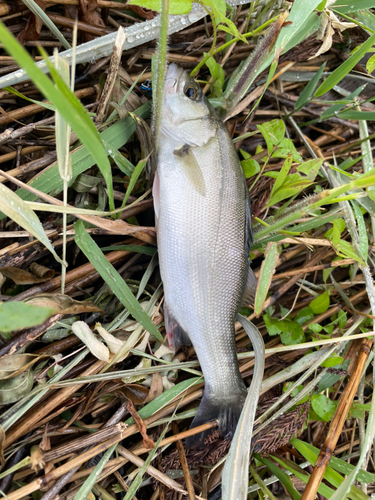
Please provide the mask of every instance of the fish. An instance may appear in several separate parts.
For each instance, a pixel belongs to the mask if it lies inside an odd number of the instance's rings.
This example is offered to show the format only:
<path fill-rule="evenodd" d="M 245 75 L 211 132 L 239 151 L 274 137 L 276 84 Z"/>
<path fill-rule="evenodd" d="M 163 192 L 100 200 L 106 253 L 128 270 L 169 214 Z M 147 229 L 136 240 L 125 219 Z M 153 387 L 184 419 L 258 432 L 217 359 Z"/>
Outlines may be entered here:
<path fill-rule="evenodd" d="M 236 352 L 234 327 L 236 315 L 242 304 L 248 304 L 253 301 L 256 288 L 256 278 L 250 266 L 249 255 L 252 238 L 250 197 L 241 165 L 228 130 L 196 82 L 178 65 L 170 64 L 165 77 L 156 172 L 153 185 L 153 192 L 160 272 L 164 289 L 164 321 L 170 347 L 175 350 L 184 345 L 193 345 L 204 376 L 205 385 L 202 399 L 190 428 L 218 419 L 219 436 L 230 438 L 234 433 L 247 393 L 246 387 L 240 375 Z M 186 448 L 202 449 L 211 430 L 187 438 Z"/>

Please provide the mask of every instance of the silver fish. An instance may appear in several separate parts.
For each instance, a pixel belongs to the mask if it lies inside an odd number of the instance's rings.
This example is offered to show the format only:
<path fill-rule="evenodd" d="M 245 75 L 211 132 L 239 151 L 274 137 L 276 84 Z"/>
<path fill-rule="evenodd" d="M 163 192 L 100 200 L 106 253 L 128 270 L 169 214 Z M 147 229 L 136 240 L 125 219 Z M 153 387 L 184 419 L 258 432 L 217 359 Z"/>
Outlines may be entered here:
<path fill-rule="evenodd" d="M 218 418 L 220 436 L 230 436 L 234 433 L 247 392 L 239 371 L 236 353 L 234 329 L 235 317 L 243 302 L 249 303 L 255 294 L 256 280 L 250 268 L 249 255 L 251 240 L 251 211 L 249 193 L 238 157 L 227 129 L 207 100 L 199 86 L 182 68 L 172 63 L 168 69 L 164 88 L 162 121 L 156 173 L 153 189 L 158 238 L 159 261 L 165 296 L 164 310 L 166 329 L 171 346 L 175 349 L 180 345 L 193 345 L 202 369 L 205 381 L 204 394 L 191 428 Z M 210 431 L 188 438 L 186 445 L 190 448 L 200 448 Z"/>

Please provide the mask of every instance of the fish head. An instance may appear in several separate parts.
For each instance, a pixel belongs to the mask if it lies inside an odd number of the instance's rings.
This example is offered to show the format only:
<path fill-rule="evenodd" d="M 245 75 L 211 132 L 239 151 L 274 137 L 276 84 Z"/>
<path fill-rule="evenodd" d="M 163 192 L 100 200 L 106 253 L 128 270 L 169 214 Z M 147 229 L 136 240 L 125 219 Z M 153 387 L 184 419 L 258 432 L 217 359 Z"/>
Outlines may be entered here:
<path fill-rule="evenodd" d="M 171 64 L 168 68 L 164 84 L 163 105 L 163 112 L 161 130 L 163 134 L 183 144 L 187 144 L 193 146 L 201 146 L 207 143 L 210 139 L 216 133 L 218 120 L 214 111 L 201 89 L 198 83 L 193 80 L 188 73 L 176 64 Z"/>

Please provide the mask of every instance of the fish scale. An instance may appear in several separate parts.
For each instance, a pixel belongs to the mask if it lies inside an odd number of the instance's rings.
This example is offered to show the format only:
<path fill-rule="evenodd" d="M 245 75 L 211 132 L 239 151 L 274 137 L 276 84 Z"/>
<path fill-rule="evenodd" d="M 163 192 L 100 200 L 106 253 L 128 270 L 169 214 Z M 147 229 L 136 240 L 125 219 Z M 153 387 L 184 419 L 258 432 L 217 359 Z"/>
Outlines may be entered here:
<path fill-rule="evenodd" d="M 204 394 L 192 427 L 197 426 L 214 419 L 218 419 L 220 435 L 227 436 L 233 434 L 246 396 L 246 389 L 239 372 L 235 344 L 234 326 L 236 314 L 241 306 L 250 271 L 248 252 L 245 235 L 250 223 L 246 209 L 247 189 L 243 172 L 230 136 L 225 126 L 213 110 L 195 82 L 178 66 L 170 65 L 167 75 L 164 96 L 162 125 L 158 155 L 157 186 L 154 190 L 156 206 L 159 260 L 165 295 L 166 330 L 175 347 L 182 343 L 192 342 L 205 378 Z M 188 438 L 187 447 L 202 447 L 206 433 Z M 185 94 L 190 85 L 199 95 L 199 101 L 191 100 Z"/>

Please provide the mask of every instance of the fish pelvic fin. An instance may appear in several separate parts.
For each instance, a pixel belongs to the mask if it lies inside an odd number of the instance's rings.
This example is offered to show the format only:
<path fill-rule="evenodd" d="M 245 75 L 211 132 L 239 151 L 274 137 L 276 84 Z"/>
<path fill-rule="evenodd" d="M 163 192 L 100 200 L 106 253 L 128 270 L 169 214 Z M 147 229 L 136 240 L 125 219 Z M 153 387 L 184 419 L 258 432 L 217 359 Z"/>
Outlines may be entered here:
<path fill-rule="evenodd" d="M 200 195 L 205 196 L 206 192 L 205 184 L 202 172 L 200 167 L 194 155 L 192 148 L 189 145 L 185 144 L 180 147 L 175 149 L 173 153 L 174 153 L 178 166 L 180 167 L 185 176 L 187 180 L 194 188 Z"/>
<path fill-rule="evenodd" d="M 213 420 L 219 420 L 219 426 L 218 428 L 220 437 L 227 438 L 233 437 L 240 417 L 243 405 L 247 395 L 246 386 L 242 383 L 243 387 L 239 387 L 237 391 L 233 392 L 230 397 L 224 398 L 220 398 L 211 396 L 205 392 L 197 413 L 190 427 L 191 429 L 197 427 Z M 187 449 L 201 449 L 205 446 L 205 442 L 215 429 L 208 429 L 208 430 L 192 436 L 188 437 L 185 445 Z"/>
<path fill-rule="evenodd" d="M 171 313 L 169 308 L 166 302 L 164 304 L 164 320 L 169 346 L 175 353 L 178 350 L 180 346 L 192 346 L 189 336 L 182 328 L 176 320 Z"/>

